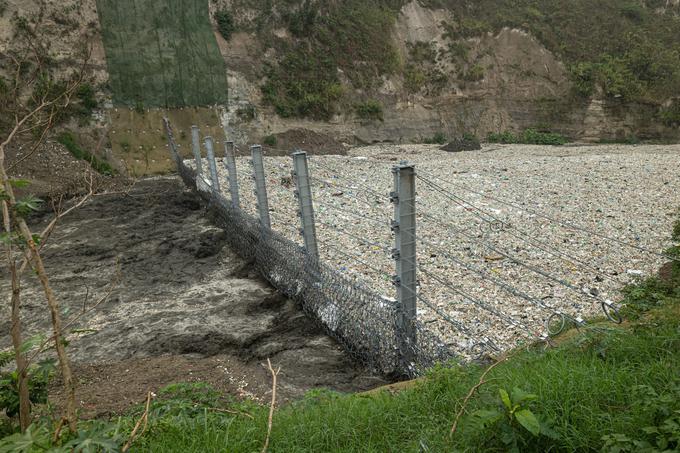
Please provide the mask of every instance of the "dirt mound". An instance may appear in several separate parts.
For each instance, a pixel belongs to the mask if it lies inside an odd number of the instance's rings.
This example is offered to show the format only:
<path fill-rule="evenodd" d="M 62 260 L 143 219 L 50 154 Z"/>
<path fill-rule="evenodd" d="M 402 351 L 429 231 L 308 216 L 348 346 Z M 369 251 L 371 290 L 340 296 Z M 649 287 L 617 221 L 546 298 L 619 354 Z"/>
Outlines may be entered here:
<path fill-rule="evenodd" d="M 463 137 L 461 138 L 455 139 L 440 148 L 440 150 L 448 152 L 457 152 L 468 151 L 481 150 L 481 145 L 479 141 L 476 137 Z"/>
<path fill-rule="evenodd" d="M 94 171 L 88 162 L 77 159 L 60 144 L 53 141 L 47 141 L 37 152 L 31 153 L 27 146 L 19 146 L 8 149 L 6 163 L 11 177 L 21 179 L 27 179 L 32 183 L 25 191 L 42 198 L 56 198 L 62 195 L 66 197 L 79 195 L 88 191 L 89 174 L 93 176 L 93 184 L 101 190 L 127 185 L 127 179 L 121 176 L 114 177 L 104 176 Z"/>
<path fill-rule="evenodd" d="M 265 155 L 274 156 L 288 155 L 294 150 L 299 149 L 313 155 L 346 155 L 346 150 L 343 144 L 328 135 L 321 133 L 305 129 L 293 129 L 285 132 L 272 135 L 275 139 L 275 145 L 264 146 Z"/>

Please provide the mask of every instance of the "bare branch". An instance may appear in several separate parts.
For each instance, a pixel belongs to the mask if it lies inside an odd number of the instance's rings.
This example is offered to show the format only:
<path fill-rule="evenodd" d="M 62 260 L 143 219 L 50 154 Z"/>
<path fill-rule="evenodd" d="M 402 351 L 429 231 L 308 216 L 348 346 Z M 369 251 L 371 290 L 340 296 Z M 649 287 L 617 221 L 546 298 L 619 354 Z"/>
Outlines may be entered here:
<path fill-rule="evenodd" d="M 148 425 L 148 418 L 152 396 L 152 393 L 149 391 L 147 395 L 146 403 L 144 412 L 136 424 L 131 434 L 129 439 L 126 443 L 122 449 L 122 453 L 126 453 L 130 448 L 134 441 L 139 437 L 145 432 Z M 141 432 L 137 433 L 143 423 L 143 427 Z"/>
<path fill-rule="evenodd" d="M 261 453 L 266 453 L 268 449 L 270 440 L 271 433 L 273 425 L 273 417 L 275 409 L 276 401 L 277 381 L 277 377 L 281 369 L 280 367 L 275 371 L 272 366 L 269 358 L 268 357 L 267 362 L 269 370 L 272 376 L 272 398 L 269 411 L 267 433 L 264 445 Z"/>
<path fill-rule="evenodd" d="M 479 381 L 476 385 L 472 387 L 467 395 L 463 401 L 462 405 L 460 409 L 457 414 L 449 434 L 449 438 L 452 438 L 457 430 L 459 422 L 466 408 L 469 401 L 477 390 L 485 384 L 495 379 L 485 380 L 485 377 L 497 366 L 506 361 L 517 353 L 516 351 L 515 353 L 508 355 L 507 354 L 502 357 L 496 362 L 487 368 L 484 372 L 480 377 Z"/>

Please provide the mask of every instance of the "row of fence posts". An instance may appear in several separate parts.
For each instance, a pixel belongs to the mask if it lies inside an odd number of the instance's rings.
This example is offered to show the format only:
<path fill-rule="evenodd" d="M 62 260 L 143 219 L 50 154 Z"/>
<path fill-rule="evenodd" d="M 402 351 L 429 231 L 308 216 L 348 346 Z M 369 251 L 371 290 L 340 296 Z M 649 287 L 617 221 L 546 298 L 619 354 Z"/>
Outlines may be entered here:
<path fill-rule="evenodd" d="M 393 167 L 394 189 L 390 194 L 390 199 L 394 206 L 394 218 L 390 226 L 395 238 L 395 247 L 391 253 L 395 262 L 396 274 L 393 279 L 396 290 L 397 309 L 396 330 L 402 370 L 410 369 L 416 360 L 417 342 L 417 299 L 416 238 L 415 167 L 403 161 L 397 166 Z M 308 166 L 307 153 L 298 150 L 292 153 L 293 163 L 292 175 L 296 186 L 295 195 L 298 201 L 299 213 L 304 249 L 313 264 L 319 260 L 319 250 L 316 235 L 316 226 Z M 271 229 L 262 147 L 258 145 L 250 146 L 253 178 L 255 182 L 255 193 L 260 225 L 265 230 Z M 240 209 L 240 205 L 234 142 L 226 141 L 224 145 L 225 151 L 224 162 L 227 172 L 232 209 Z M 214 149 L 214 140 L 208 136 L 203 140 L 210 172 L 210 189 L 216 196 L 221 191 Z M 202 153 L 200 143 L 200 129 L 196 126 L 191 126 L 192 150 L 196 164 L 198 189 L 206 181 L 203 175 Z M 168 137 L 172 137 L 169 123 L 165 119 Z"/>

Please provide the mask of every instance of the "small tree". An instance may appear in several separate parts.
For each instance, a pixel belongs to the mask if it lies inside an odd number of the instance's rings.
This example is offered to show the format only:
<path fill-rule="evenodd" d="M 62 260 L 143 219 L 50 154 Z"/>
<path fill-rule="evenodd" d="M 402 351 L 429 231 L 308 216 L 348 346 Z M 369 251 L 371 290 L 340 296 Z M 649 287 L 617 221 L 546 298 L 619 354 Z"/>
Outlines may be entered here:
<path fill-rule="evenodd" d="M 5 248 L 6 263 L 11 280 L 11 334 L 17 368 L 20 405 L 19 412 L 21 429 L 25 430 L 30 423 L 30 404 L 28 384 L 28 369 L 30 362 L 22 348 L 23 344 L 20 310 L 21 304 L 21 276 L 29 266 L 38 277 L 50 312 L 53 333 L 51 337 L 57 356 L 67 398 L 66 407 L 66 420 L 71 431 L 76 431 L 75 388 L 70 364 L 65 349 L 62 320 L 58 300 L 50 283 L 41 254 L 41 249 L 62 213 L 58 215 L 41 234 L 35 234 L 28 225 L 26 218 L 31 211 L 37 210 L 41 200 L 31 197 L 18 198 L 16 189 L 26 186 L 28 182 L 10 178 L 9 173 L 13 169 L 6 164 L 7 151 L 13 146 L 24 145 L 28 150 L 23 159 L 39 151 L 54 127 L 68 117 L 73 101 L 84 81 L 89 53 L 84 49 L 78 53 L 77 59 L 83 61 L 77 69 L 66 73 L 60 72 L 50 53 L 49 37 L 40 34 L 46 5 L 41 2 L 40 10 L 31 18 L 15 16 L 14 23 L 13 49 L 0 52 L 0 205 L 3 231 L 0 237 Z"/>

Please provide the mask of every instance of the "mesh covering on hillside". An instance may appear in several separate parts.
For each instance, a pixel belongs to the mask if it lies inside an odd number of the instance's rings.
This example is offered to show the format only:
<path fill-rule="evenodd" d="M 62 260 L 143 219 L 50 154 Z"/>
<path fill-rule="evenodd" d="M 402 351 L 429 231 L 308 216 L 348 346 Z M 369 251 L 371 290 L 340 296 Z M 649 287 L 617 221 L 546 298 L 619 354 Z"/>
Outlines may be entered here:
<path fill-rule="evenodd" d="M 175 107 L 219 104 L 227 101 L 227 86 L 225 64 L 218 47 L 209 17 L 207 0 L 167 0 L 163 1 L 117 0 L 96 0 L 102 28 L 102 36 L 106 53 L 114 104 L 141 107 Z"/>

